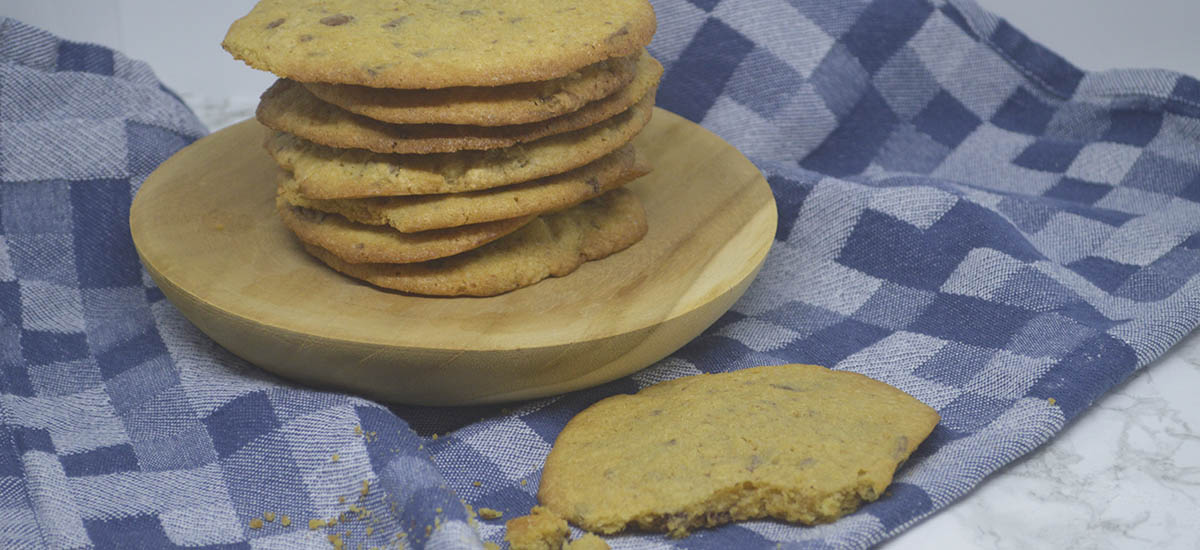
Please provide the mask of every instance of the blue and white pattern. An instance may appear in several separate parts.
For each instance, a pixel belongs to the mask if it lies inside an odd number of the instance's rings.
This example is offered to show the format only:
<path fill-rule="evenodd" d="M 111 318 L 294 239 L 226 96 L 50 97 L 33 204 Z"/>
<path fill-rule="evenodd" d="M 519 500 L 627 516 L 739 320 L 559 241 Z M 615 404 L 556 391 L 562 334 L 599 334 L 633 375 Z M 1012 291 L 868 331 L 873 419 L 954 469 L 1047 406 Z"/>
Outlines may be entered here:
<path fill-rule="evenodd" d="M 702 531 L 678 541 L 647 533 L 610 537 L 613 548 L 867 548 L 955 501 L 990 473 L 1046 441 L 1105 392 L 1164 351 L 1200 323 L 1200 80 L 1159 70 L 1081 71 L 967 0 L 655 0 L 660 30 L 650 51 L 667 65 L 658 103 L 708 127 L 747 153 L 767 174 L 781 212 L 777 240 L 758 279 L 733 309 L 700 337 L 650 369 L 591 390 L 503 407 L 436 409 L 373 404 L 363 399 L 299 388 L 259 371 L 216 346 L 178 314 L 142 272 L 130 240 L 126 221 L 132 194 L 157 163 L 205 132 L 189 111 L 141 64 L 101 47 L 63 41 L 9 19 L 0 24 L 0 548 L 329 548 L 335 536 L 349 547 L 482 548 L 482 541 L 501 542 L 504 519 L 525 513 L 535 502 L 541 463 L 567 419 L 598 399 L 683 375 L 803 361 L 856 371 L 899 387 L 939 410 L 944 420 L 898 474 L 888 496 L 833 524 L 807 528 L 764 520 Z M 502 510 L 506 517 L 470 524 L 465 504 Z M 309 520 L 337 518 L 339 523 L 309 529 Z M 256 530 L 249 525 L 269 511 L 275 518 Z"/>

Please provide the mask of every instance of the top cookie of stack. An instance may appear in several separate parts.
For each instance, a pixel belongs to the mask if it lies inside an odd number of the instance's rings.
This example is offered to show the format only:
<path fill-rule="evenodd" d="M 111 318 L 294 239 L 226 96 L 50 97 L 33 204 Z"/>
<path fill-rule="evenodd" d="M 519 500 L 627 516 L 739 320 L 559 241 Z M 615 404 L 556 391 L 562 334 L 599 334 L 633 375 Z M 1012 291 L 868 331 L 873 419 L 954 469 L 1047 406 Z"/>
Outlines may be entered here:
<path fill-rule="evenodd" d="M 222 45 L 237 58 L 282 77 L 263 96 L 256 117 L 272 130 L 266 148 L 287 173 L 281 178 L 277 203 L 286 225 L 305 243 L 307 250 L 333 268 L 377 285 L 421 294 L 492 295 L 568 273 L 584 261 L 609 255 L 639 241 L 646 229 L 640 202 L 621 186 L 650 170 L 629 142 L 648 123 L 662 67 L 642 50 L 655 31 L 655 16 L 647 0 L 615 0 L 369 1 L 262 0 L 230 29 Z"/>
<path fill-rule="evenodd" d="M 651 40 L 657 22 L 651 7 L 645 0 L 517 0 L 369 1 L 347 0 L 263 0 L 247 15 L 232 25 L 222 46 L 254 68 L 304 82 L 320 82 L 404 89 L 491 86 L 550 80 L 564 76 L 593 63 L 637 53 Z"/>

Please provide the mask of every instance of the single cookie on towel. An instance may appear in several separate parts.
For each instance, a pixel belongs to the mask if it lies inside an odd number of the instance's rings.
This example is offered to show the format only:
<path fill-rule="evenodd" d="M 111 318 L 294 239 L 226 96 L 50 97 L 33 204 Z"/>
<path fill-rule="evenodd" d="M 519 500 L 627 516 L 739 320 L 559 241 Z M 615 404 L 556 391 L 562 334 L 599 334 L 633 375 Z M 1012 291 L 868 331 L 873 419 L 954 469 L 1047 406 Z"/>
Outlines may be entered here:
<path fill-rule="evenodd" d="M 532 220 L 533 216 L 417 233 L 403 233 L 384 226 L 371 226 L 352 222 L 340 216 L 290 205 L 282 194 L 276 198 L 277 209 L 285 225 L 304 243 L 322 248 L 342 261 L 354 264 L 381 262 L 386 263 L 422 262 L 457 254 L 479 247 L 516 231 Z"/>
<path fill-rule="evenodd" d="M 492 296 L 534 284 L 548 277 L 559 277 L 572 272 L 586 261 L 601 259 L 631 246 L 644 236 L 647 229 L 644 211 L 635 194 L 626 189 L 618 189 L 561 212 L 540 216 L 509 236 L 461 254 L 427 262 L 407 264 L 356 264 L 345 262 L 322 248 L 306 245 L 307 251 L 337 271 L 380 287 L 418 294 L 448 296 Z"/>
<path fill-rule="evenodd" d="M 936 411 L 896 388 L 859 374 L 809 365 L 786 365 L 751 368 L 728 373 L 691 376 L 656 384 L 632 395 L 618 395 L 599 401 L 573 417 L 558 436 L 544 466 L 538 496 L 542 505 L 582 528 L 599 533 L 615 533 L 629 527 L 668 532 L 671 536 L 685 536 L 691 529 L 757 518 L 772 518 L 811 525 L 834 520 L 883 495 L 897 468 L 940 421 Z"/>
<path fill-rule="evenodd" d="M 336 149 L 316 144 L 282 132 L 272 132 L 266 142 L 266 148 L 280 166 L 293 174 L 303 195 L 316 199 L 354 198 L 374 196 L 455 193 L 500 187 L 565 172 L 593 161 L 625 145 L 643 129 L 652 116 L 652 105 L 639 104 L 624 113 L 590 127 L 500 149 L 421 155 L 380 154 L 356 149 Z"/>
<path fill-rule="evenodd" d="M 411 233 L 515 218 L 564 209 L 619 187 L 650 172 L 649 166 L 632 145 L 627 146 L 592 163 L 568 172 L 520 184 L 467 193 L 330 200 L 310 199 L 300 194 L 298 182 L 291 178 L 281 179 L 280 192 L 290 204 L 320 211 L 338 214 L 354 222 L 372 225 L 385 225 L 402 232 Z"/>
<path fill-rule="evenodd" d="M 484 2 L 461 0 L 424 1 L 408 0 L 260 0 L 251 12 L 231 25 L 222 44 L 234 57 L 255 68 L 300 81 L 352 84 L 383 88 L 440 88 L 460 86 L 493 86 L 555 79 L 608 58 L 634 55 L 650 42 L 656 27 L 655 13 L 647 0 L 491 0 Z"/>
<path fill-rule="evenodd" d="M 318 98 L 353 113 L 384 122 L 399 124 L 424 124 L 431 123 L 484 126 L 516 125 L 540 121 L 573 112 L 587 104 L 615 93 L 633 80 L 639 61 L 636 55 L 606 60 L 583 68 L 564 77 L 548 81 L 524 83 L 495 87 L 462 87 L 427 90 L 384 89 L 361 86 L 320 83 L 304 83 L 305 88 Z"/>
<path fill-rule="evenodd" d="M 262 95 L 255 117 L 266 127 L 292 134 L 316 143 L 337 148 L 364 149 L 380 153 L 408 153 L 423 154 L 501 148 L 587 127 L 616 116 L 637 104 L 653 105 L 657 85 L 662 73 L 662 66 L 648 56 L 643 56 L 651 61 L 650 72 L 639 72 L 631 83 L 612 95 L 590 103 L 577 111 L 543 121 L 518 125 L 493 127 L 438 124 L 390 124 L 354 114 L 319 99 L 298 82 L 280 79 Z"/>

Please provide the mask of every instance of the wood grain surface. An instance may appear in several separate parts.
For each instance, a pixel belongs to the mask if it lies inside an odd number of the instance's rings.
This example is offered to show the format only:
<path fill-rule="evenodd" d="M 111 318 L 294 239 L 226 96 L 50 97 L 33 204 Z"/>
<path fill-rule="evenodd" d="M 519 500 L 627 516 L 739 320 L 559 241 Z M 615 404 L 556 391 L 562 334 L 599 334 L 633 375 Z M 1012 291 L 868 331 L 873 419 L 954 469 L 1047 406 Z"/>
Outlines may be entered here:
<path fill-rule="evenodd" d="M 334 272 L 306 254 L 274 213 L 276 166 L 260 146 L 266 131 L 252 119 L 215 133 L 180 151 L 154 172 L 140 188 L 130 212 L 131 233 L 145 268 L 167 297 L 192 322 L 230 352 L 278 375 L 314 386 L 347 390 L 386 401 L 435 405 L 477 404 L 540 397 L 596 385 L 642 369 L 684 345 L 715 321 L 744 292 L 765 259 L 775 233 L 777 214 L 770 188 L 758 170 L 735 149 L 707 131 L 671 113 L 656 109 L 653 121 L 635 141 L 655 167 L 654 172 L 630 185 L 646 207 L 650 228 L 646 238 L 629 249 L 600 261 L 588 263 L 570 275 L 490 298 L 430 298 L 382 290 Z"/>

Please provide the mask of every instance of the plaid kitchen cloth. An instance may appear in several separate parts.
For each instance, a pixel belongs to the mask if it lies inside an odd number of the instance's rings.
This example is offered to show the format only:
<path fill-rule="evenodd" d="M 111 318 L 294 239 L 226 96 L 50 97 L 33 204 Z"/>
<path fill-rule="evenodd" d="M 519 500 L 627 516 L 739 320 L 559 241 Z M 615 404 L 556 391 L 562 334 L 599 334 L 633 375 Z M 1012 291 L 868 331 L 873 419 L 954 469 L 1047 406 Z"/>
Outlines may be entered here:
<path fill-rule="evenodd" d="M 515 405 L 442 409 L 383 405 L 354 397 L 302 388 L 263 373 L 215 345 L 171 307 L 141 269 L 126 224 L 132 195 L 155 166 L 205 130 L 146 66 L 105 48 L 61 40 L 10 19 L 0 20 L 0 548 L 471 548 L 503 539 L 503 520 L 526 513 L 535 502 L 541 465 L 557 433 L 572 415 L 601 398 L 680 376 L 770 364 L 814 363 L 862 373 L 900 388 L 937 409 L 944 420 L 901 470 L 887 496 L 832 524 L 809 528 L 762 520 L 697 532 L 682 541 L 647 533 L 609 537 L 613 548 L 865 548 L 888 538 L 964 495 L 989 474 L 1046 441 L 1105 392 L 1195 328 L 1200 311 L 1200 81 L 1161 70 L 1082 71 L 967 0 L 656 0 L 660 28 L 650 51 L 667 66 L 658 102 L 720 134 L 751 157 L 767 175 L 780 211 L 776 241 L 757 280 L 730 312 L 686 347 L 642 372 L 589 390 Z M 470 521 L 467 505 L 503 510 L 500 520 Z"/>

